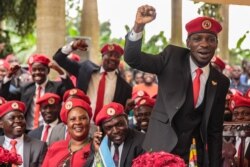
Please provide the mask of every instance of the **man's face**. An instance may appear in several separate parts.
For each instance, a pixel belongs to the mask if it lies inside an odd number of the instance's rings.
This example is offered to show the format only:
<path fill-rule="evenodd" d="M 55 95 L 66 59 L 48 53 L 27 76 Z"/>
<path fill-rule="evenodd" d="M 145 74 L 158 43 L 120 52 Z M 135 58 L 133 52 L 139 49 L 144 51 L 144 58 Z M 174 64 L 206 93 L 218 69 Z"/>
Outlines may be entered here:
<path fill-rule="evenodd" d="M 126 138 L 128 130 L 128 121 L 124 115 L 122 115 L 114 118 L 103 123 L 102 125 L 104 132 L 108 137 L 110 141 L 114 142 L 114 144 L 121 145 L 119 144 L 123 143 Z"/>
<path fill-rule="evenodd" d="M 32 69 L 31 74 L 32 75 L 33 81 L 40 85 L 41 84 L 45 82 L 47 78 L 47 76 L 49 73 L 49 68 L 46 66 L 40 63 L 35 63 L 32 65 Z"/>
<path fill-rule="evenodd" d="M 240 121 L 250 121 L 250 107 L 238 107 L 234 109 L 233 114 L 233 121 L 239 122 Z"/>
<path fill-rule="evenodd" d="M 103 55 L 102 60 L 103 68 L 106 69 L 104 70 L 108 72 L 113 71 L 117 69 L 119 65 L 121 56 L 119 53 L 113 51 L 111 52 L 107 52 Z"/>
<path fill-rule="evenodd" d="M 136 84 L 144 83 L 143 82 L 143 76 L 142 78 L 143 74 L 142 72 L 138 72 L 137 74 L 136 72 L 135 79 Z"/>
<path fill-rule="evenodd" d="M 240 66 L 232 66 L 231 77 L 234 79 L 238 79 L 236 80 L 240 79 L 240 78 L 242 71 Z"/>
<path fill-rule="evenodd" d="M 142 130 L 147 131 L 148 126 L 150 117 L 151 116 L 152 108 L 147 106 L 141 106 L 136 110 L 134 110 L 134 115 L 137 122 L 136 125 L 137 123 L 138 128 Z"/>
<path fill-rule="evenodd" d="M 71 109 L 68 114 L 67 124 L 69 133 L 72 138 L 78 141 L 81 141 L 87 138 L 89 131 L 90 125 L 90 121 L 89 117 L 87 113 L 83 108 L 79 107 L 74 107 L 76 108 Z"/>
<path fill-rule="evenodd" d="M 53 122 L 54 121 L 58 118 L 60 109 L 60 105 L 58 104 L 41 104 L 40 109 L 42 116 L 45 122 L 46 123 L 48 124 Z"/>
<path fill-rule="evenodd" d="M 154 74 L 148 73 L 144 73 L 143 78 L 144 83 L 148 85 L 150 85 L 154 82 L 155 78 Z"/>
<path fill-rule="evenodd" d="M 188 37 L 187 41 L 187 47 L 190 48 L 191 56 L 191 57 L 195 64 L 199 67 L 203 67 L 207 65 L 210 61 L 214 55 L 218 44 L 217 38 L 215 35 L 208 33 L 195 33 Z"/>
<path fill-rule="evenodd" d="M 23 113 L 19 111 L 13 111 L 9 112 L 2 117 L 2 125 L 4 130 L 4 134 L 8 137 L 12 139 L 20 137 L 25 131 L 26 125 L 25 118 Z"/>
<path fill-rule="evenodd" d="M 8 60 L 8 62 L 11 66 L 18 65 L 19 65 L 19 62 L 17 57 L 15 56 L 11 56 Z"/>

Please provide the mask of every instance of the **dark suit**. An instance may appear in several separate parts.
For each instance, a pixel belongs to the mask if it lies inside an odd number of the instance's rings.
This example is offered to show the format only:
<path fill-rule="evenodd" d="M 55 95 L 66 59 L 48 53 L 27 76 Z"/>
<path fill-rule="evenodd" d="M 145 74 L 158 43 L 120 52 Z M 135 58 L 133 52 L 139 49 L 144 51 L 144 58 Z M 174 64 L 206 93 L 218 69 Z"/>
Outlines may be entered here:
<path fill-rule="evenodd" d="M 4 84 L 2 90 L 0 90 L 0 94 L 8 100 L 19 100 L 25 103 L 26 107 L 25 116 L 27 121 L 27 115 L 32 113 L 33 108 L 32 108 L 34 101 L 33 103 L 34 94 L 35 96 L 36 87 L 35 82 L 30 83 L 24 86 L 21 86 L 21 89 L 19 93 L 14 95 L 9 92 L 9 90 L 10 82 L 8 82 Z M 73 84 L 69 78 L 67 76 L 67 79 L 63 79 L 62 82 L 48 81 L 45 87 L 45 93 L 48 92 L 54 93 L 60 95 L 58 96 L 63 97 L 64 92 L 69 89 L 73 88 Z"/>
<path fill-rule="evenodd" d="M 171 45 L 167 46 L 162 52 L 157 55 L 152 55 L 141 52 L 141 39 L 133 42 L 126 39 L 125 54 L 125 60 L 131 67 L 151 73 L 157 74 L 159 85 L 157 100 L 152 113 L 148 129 L 143 146 L 145 150 L 174 152 L 179 141 L 185 141 L 185 139 L 179 136 L 185 136 L 190 146 L 192 137 L 190 134 L 198 135 L 200 140 L 199 150 L 201 150 L 203 161 L 202 159 L 203 166 L 219 167 L 221 162 L 222 138 L 222 132 L 223 118 L 225 103 L 225 98 L 229 85 L 229 80 L 223 75 L 217 71 L 210 65 L 210 73 L 206 84 L 205 93 L 201 109 L 199 109 L 201 114 L 195 117 L 199 118 L 200 120 L 191 130 L 188 136 L 185 135 L 185 131 L 181 132 L 177 131 L 178 127 L 184 126 L 185 119 L 190 119 L 191 124 L 194 120 L 188 117 L 182 117 L 185 115 L 189 116 L 195 112 L 190 109 L 194 109 L 192 100 L 189 102 L 187 100 L 193 99 L 192 86 L 192 82 L 189 59 L 190 51 L 187 49 Z M 187 96 L 188 93 L 191 96 Z"/>
<path fill-rule="evenodd" d="M 67 55 L 63 54 L 60 48 L 55 55 L 53 57 L 54 60 L 62 67 L 68 72 L 73 75 L 77 78 L 77 82 L 76 87 L 84 91 L 85 92 L 87 92 L 89 83 L 91 78 L 92 74 L 98 72 L 100 69 L 100 67 L 88 60 L 81 63 L 74 62 L 67 58 Z M 113 101 L 121 104 L 125 106 L 127 99 L 129 99 L 130 98 L 132 93 L 132 89 L 130 85 L 119 75 L 117 75 L 117 79 L 115 92 Z"/>
<path fill-rule="evenodd" d="M 141 154 L 145 152 L 144 151 L 141 145 L 144 139 L 144 134 L 136 130 L 132 129 L 129 128 L 127 136 L 124 142 L 123 148 L 122 151 L 120 163 L 120 167 L 128 167 L 132 166 L 132 160 Z M 94 161 L 94 153 L 92 149 L 91 152 L 91 153 L 86 163 L 85 167 L 92 167 L 92 165 Z M 108 141 L 110 148 L 111 143 L 112 142 Z"/>
<path fill-rule="evenodd" d="M 24 135 L 23 156 L 23 166 L 26 167 L 38 167 L 42 165 L 42 163 L 47 151 L 47 147 L 46 143 L 43 142 L 36 139 L 31 138 L 28 136 Z M 0 145 L 3 145 L 4 141 L 4 136 L 0 136 Z"/>

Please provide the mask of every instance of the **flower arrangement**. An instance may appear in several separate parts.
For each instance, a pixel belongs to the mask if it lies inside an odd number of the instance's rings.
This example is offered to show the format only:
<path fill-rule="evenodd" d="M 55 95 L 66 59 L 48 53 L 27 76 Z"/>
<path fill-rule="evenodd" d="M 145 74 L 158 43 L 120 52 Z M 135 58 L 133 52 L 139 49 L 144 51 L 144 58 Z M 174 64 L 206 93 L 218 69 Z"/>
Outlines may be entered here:
<path fill-rule="evenodd" d="M 0 167 L 7 167 L 13 165 L 11 164 L 20 165 L 22 164 L 22 159 L 20 155 L 9 151 L 5 149 L 1 146 L 0 147 Z"/>
<path fill-rule="evenodd" d="M 165 152 L 161 151 L 162 152 L 150 152 L 143 154 L 139 156 L 133 160 L 132 167 L 186 167 L 184 160 L 179 157 L 179 156 Z"/>

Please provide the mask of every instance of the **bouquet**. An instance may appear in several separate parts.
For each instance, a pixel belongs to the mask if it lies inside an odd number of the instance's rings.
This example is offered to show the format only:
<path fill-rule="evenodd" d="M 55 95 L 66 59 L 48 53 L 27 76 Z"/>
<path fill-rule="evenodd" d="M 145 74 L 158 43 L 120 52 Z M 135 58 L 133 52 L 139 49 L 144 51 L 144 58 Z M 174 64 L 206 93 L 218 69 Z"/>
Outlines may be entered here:
<path fill-rule="evenodd" d="M 0 147 L 0 167 L 9 167 L 9 166 L 11 167 L 12 164 L 19 165 L 23 164 L 22 163 L 22 159 L 20 155 L 9 151 L 5 149 L 1 146 Z"/>
<path fill-rule="evenodd" d="M 132 167 L 186 167 L 184 160 L 179 157 L 179 156 L 165 152 L 161 151 L 162 152 L 149 152 L 141 155 L 134 159 L 132 163 Z"/>

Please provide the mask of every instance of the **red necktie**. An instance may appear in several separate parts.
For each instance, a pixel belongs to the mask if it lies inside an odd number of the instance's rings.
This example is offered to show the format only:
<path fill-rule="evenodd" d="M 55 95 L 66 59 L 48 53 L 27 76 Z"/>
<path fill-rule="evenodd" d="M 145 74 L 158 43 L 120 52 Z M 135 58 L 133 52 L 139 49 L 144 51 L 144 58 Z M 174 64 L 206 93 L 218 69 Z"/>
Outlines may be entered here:
<path fill-rule="evenodd" d="M 193 90 L 194 104 L 194 108 L 196 105 L 198 100 L 200 89 L 200 76 L 202 73 L 203 72 L 202 69 L 199 68 L 195 70 L 196 74 L 196 75 L 193 81 Z"/>
<path fill-rule="evenodd" d="M 118 145 L 114 145 L 115 149 L 114 155 L 113 158 L 114 162 L 116 167 L 118 167 L 119 163 L 119 146 Z"/>
<path fill-rule="evenodd" d="M 41 92 L 42 87 L 40 85 L 37 89 L 37 91 L 35 100 L 34 104 L 35 102 L 34 106 L 35 104 L 34 117 L 34 122 L 33 129 L 37 128 L 39 125 L 39 121 L 40 111 L 40 107 L 37 103 L 36 105 L 36 101 L 40 98 Z"/>
<path fill-rule="evenodd" d="M 46 125 L 46 128 L 43 136 L 42 141 L 46 142 L 48 137 L 49 130 L 51 126 L 50 125 Z"/>
<path fill-rule="evenodd" d="M 107 72 L 104 72 L 103 71 L 102 76 L 99 83 L 97 94 L 96 107 L 93 120 L 95 120 L 96 116 L 103 106 L 104 101 L 105 85 Z"/>
<path fill-rule="evenodd" d="M 17 141 L 15 140 L 11 140 L 10 143 L 11 147 L 12 145 L 10 152 L 13 153 L 17 154 L 16 147 Z M 16 167 L 18 165 L 12 164 L 12 167 Z"/>

